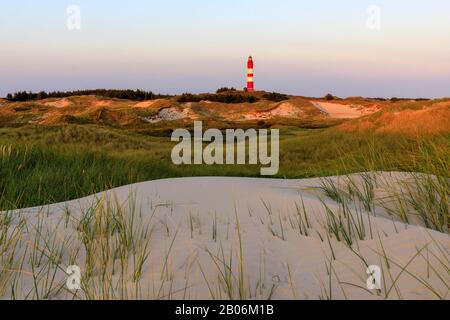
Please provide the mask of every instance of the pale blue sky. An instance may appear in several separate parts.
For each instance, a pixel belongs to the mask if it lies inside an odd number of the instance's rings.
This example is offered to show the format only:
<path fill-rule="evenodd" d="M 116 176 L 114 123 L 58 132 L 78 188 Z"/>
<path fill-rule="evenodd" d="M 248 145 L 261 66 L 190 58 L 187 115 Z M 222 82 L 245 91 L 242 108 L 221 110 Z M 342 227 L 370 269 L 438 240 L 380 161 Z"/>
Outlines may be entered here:
<path fill-rule="evenodd" d="M 19 90 L 64 90 L 96 88 L 140 88 L 164 93 L 199 92 L 213 91 L 222 86 L 244 87 L 246 74 L 246 56 L 253 54 L 255 62 L 255 84 L 258 89 L 271 90 L 302 95 L 321 96 L 329 92 L 339 95 L 435 97 L 450 96 L 450 1 L 440 0 L 314 0 L 284 0 L 280 1 L 254 0 L 175 0 L 157 1 L 81 0 L 65 1 L 43 0 L 1 1 L 0 7 L 0 96 Z M 81 31 L 68 31 L 66 7 L 76 3 L 81 9 Z M 369 5 L 378 5 L 381 9 L 381 31 L 370 30 L 366 25 L 368 16 L 366 12 Z"/>

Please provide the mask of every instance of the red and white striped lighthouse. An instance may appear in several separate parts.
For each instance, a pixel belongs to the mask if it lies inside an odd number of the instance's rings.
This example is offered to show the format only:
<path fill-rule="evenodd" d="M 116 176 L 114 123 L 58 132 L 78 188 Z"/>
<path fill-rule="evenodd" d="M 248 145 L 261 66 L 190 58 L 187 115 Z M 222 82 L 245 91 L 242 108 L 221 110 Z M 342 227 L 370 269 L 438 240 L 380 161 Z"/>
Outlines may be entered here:
<path fill-rule="evenodd" d="M 248 66 L 247 79 L 247 91 L 249 92 L 253 92 L 254 90 L 254 70 L 253 72 L 254 65 L 253 60 L 251 55 L 248 59 L 247 68 Z"/>

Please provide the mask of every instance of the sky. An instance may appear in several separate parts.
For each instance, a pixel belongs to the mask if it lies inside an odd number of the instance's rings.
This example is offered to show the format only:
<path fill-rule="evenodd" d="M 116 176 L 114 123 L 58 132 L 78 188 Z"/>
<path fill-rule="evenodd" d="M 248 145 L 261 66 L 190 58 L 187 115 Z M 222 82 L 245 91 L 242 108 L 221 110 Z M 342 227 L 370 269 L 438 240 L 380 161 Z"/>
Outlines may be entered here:
<path fill-rule="evenodd" d="M 159 93 L 210 92 L 224 86 L 244 88 L 246 80 L 246 62 L 249 55 L 255 57 L 255 89 L 309 96 L 321 96 L 330 93 L 340 96 L 401 97 L 450 97 L 450 0 L 314 0 L 284 0 L 280 1 L 254 0 L 79 0 L 65 1 L 43 0 L 1 0 L 0 5 L 0 96 L 20 90 L 45 91 L 105 88 L 123 88 L 152 90 Z M 75 4 L 80 10 L 79 29 L 71 30 L 66 23 L 77 21 L 73 11 L 68 13 L 67 8 Z"/>

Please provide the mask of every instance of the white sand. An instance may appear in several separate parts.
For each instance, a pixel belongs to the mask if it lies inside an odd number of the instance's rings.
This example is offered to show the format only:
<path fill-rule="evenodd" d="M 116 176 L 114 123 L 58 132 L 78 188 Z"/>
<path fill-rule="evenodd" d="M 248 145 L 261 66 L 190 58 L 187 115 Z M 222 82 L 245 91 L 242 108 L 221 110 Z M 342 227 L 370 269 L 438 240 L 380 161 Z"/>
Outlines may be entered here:
<path fill-rule="evenodd" d="M 324 206 L 318 198 L 320 192 L 314 188 L 320 184 L 319 179 L 289 180 L 208 177 L 198 178 L 172 179 L 148 182 L 117 188 L 97 197 L 110 197 L 114 194 L 125 203 L 131 193 L 135 194 L 137 208 L 141 210 L 140 225 L 151 220 L 154 226 L 151 244 L 151 253 L 143 272 L 143 286 L 150 284 L 159 288 L 161 271 L 165 265 L 171 278 L 163 284 L 164 292 L 173 291 L 171 298 L 210 299 L 211 295 L 206 284 L 205 276 L 213 288 L 217 288 L 219 271 L 208 251 L 221 257 L 220 248 L 224 250 L 225 259 L 229 259 L 232 247 L 233 268 L 237 276 L 239 249 L 237 219 L 239 220 L 243 246 L 243 263 L 246 286 L 256 293 L 256 298 L 267 298 L 272 287 L 276 287 L 273 299 L 323 299 L 330 291 L 327 268 L 330 264 L 331 252 L 325 228 Z M 336 260 L 332 262 L 331 293 L 333 299 L 380 299 L 384 297 L 366 291 L 366 266 L 358 256 L 363 256 L 369 265 L 382 265 L 388 286 L 400 275 L 390 293 L 389 299 L 398 299 L 400 293 L 402 299 L 432 299 L 437 297 L 411 274 L 427 282 L 444 297 L 448 297 L 449 274 L 437 262 L 436 258 L 449 262 L 450 236 L 418 226 L 406 225 L 388 218 L 381 208 L 376 209 L 377 216 L 370 219 L 373 230 L 373 238 L 368 234 L 365 240 L 355 243 L 352 251 L 341 242 L 330 239 Z M 20 212 L 32 222 L 40 211 L 48 213 L 45 222 L 54 228 L 53 232 L 66 233 L 71 231 L 55 225 L 63 218 L 65 208 L 70 207 L 73 217 L 80 217 L 80 208 L 87 208 L 94 200 L 93 196 L 82 199 L 41 208 L 25 209 Z M 303 198 L 311 225 L 308 236 L 301 235 L 295 225 L 297 214 L 296 203 L 301 207 Z M 444 278 L 440 279 L 431 270 L 422 255 L 411 260 L 427 243 L 428 247 L 423 253 Z M 389 185 L 392 178 L 401 179 L 408 175 L 383 173 L 378 176 Z M 392 260 L 389 271 L 384 267 L 380 240 L 387 255 Z M 329 199 L 322 197 L 327 205 L 334 210 L 338 210 L 338 205 Z M 217 224 L 217 240 L 213 239 L 214 224 Z M 367 231 L 369 223 L 368 215 L 363 213 Z M 258 283 L 264 283 L 264 289 L 256 290 Z M 408 267 L 403 273 L 396 264 Z M 384 191 L 381 186 L 376 194 L 382 195 Z M 24 287 L 33 285 L 30 278 Z M 80 257 L 78 263 L 82 266 L 84 261 Z M 168 254 L 168 264 L 163 263 Z"/>
<path fill-rule="evenodd" d="M 320 110 L 324 115 L 334 118 L 343 119 L 349 119 L 358 118 L 375 112 L 379 109 L 375 108 L 365 108 L 361 106 L 349 105 L 339 104 L 335 103 L 315 102 L 311 102 L 314 106 Z"/>
<path fill-rule="evenodd" d="M 165 108 L 160 110 L 157 115 L 146 120 L 150 123 L 157 123 L 163 121 L 174 121 L 189 118 L 193 119 L 191 110 L 187 108 L 181 111 L 176 108 L 172 107 L 170 108 Z"/>

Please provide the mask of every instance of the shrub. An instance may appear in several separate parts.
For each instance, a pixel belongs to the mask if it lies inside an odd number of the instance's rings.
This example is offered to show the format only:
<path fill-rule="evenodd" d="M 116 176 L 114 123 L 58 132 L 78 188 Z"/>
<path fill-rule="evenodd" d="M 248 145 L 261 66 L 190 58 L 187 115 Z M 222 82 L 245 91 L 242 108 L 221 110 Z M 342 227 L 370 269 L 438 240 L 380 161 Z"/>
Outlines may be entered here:
<path fill-rule="evenodd" d="M 230 88 L 226 87 L 221 87 L 223 88 L 219 88 L 216 92 L 217 94 L 227 92 L 236 92 L 237 90 L 233 87 Z"/>
<path fill-rule="evenodd" d="M 331 94 L 327 94 L 325 97 L 326 100 L 329 101 L 333 100 L 336 98 Z"/>
<path fill-rule="evenodd" d="M 276 92 L 271 92 L 273 93 L 268 93 L 263 96 L 264 99 L 275 102 L 279 102 L 284 101 L 289 99 L 289 97 L 287 95 L 278 93 Z"/>
<path fill-rule="evenodd" d="M 66 115 L 63 117 L 63 121 L 66 123 L 71 124 L 89 124 L 93 122 L 88 118 L 76 116 L 70 115 Z"/>
<path fill-rule="evenodd" d="M 178 98 L 178 102 L 182 103 L 193 102 L 199 102 L 202 100 L 199 95 L 194 95 L 190 93 L 184 93 Z"/>

